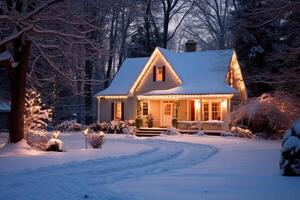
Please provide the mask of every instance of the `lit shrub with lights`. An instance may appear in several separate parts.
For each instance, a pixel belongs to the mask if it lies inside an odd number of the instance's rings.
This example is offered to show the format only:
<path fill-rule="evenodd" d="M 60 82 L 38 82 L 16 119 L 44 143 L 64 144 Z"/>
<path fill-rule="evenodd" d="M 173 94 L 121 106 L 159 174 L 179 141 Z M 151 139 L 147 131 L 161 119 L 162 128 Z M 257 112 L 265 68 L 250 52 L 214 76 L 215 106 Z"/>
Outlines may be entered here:
<path fill-rule="evenodd" d="M 266 137 L 270 137 L 276 135 L 282 136 L 284 130 L 290 126 L 292 122 L 296 120 L 299 115 L 300 111 L 300 107 L 299 102 L 283 93 L 276 93 L 271 95 L 269 94 L 264 94 L 257 98 L 252 98 L 236 107 L 231 114 L 231 125 L 250 129 L 254 133 L 265 133 Z"/>
<path fill-rule="evenodd" d="M 26 137 L 25 135 L 28 144 L 33 147 L 42 150 L 46 150 L 46 148 L 48 141 L 52 138 L 51 133 L 49 133 L 45 131 L 40 130 L 38 131 L 31 131 L 26 134 Z"/>

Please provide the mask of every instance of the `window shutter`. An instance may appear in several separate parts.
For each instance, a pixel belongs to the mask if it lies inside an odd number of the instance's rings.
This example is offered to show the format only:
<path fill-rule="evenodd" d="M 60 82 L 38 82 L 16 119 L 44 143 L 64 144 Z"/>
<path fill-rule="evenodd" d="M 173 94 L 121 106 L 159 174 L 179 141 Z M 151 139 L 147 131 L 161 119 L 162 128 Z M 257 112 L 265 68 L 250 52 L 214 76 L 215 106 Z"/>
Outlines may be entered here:
<path fill-rule="evenodd" d="M 190 103 L 191 112 L 190 113 L 191 117 L 191 121 L 195 121 L 195 102 L 194 101 L 190 101 L 191 105 Z"/>
<path fill-rule="evenodd" d="M 165 71 L 166 67 L 164 65 L 162 68 L 163 73 L 162 76 L 162 81 L 165 81 L 165 73 L 166 69 Z"/>
<path fill-rule="evenodd" d="M 111 105 L 111 120 L 114 120 L 114 102 L 112 102 Z"/>
<path fill-rule="evenodd" d="M 124 120 L 124 102 L 122 102 L 121 105 L 121 120 Z"/>
<path fill-rule="evenodd" d="M 155 83 L 156 79 L 156 66 L 153 66 L 153 80 Z"/>

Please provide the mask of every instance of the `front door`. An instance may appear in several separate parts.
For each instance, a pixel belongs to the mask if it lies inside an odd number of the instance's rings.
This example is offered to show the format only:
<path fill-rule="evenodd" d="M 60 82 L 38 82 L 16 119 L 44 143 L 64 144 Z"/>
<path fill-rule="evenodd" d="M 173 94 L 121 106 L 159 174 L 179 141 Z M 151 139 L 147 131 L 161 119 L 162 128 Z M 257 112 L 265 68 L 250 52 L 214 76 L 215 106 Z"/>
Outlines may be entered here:
<path fill-rule="evenodd" d="M 162 126 L 166 127 L 170 127 L 172 125 L 173 111 L 173 103 L 171 102 L 163 102 L 162 105 Z"/>

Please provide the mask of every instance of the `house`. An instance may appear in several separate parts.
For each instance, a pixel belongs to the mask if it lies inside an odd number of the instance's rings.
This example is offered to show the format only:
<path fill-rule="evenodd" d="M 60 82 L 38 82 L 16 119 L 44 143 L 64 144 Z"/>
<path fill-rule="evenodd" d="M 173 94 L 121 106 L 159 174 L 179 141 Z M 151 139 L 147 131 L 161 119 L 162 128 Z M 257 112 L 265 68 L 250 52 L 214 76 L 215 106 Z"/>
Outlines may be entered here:
<path fill-rule="evenodd" d="M 148 114 L 153 114 L 153 127 L 167 127 L 172 126 L 172 120 L 175 116 L 176 109 L 179 113 L 178 118 L 179 122 L 189 122 L 194 121 L 203 123 L 208 122 L 224 122 L 230 111 L 233 104 L 247 99 L 247 93 L 243 78 L 236 54 L 233 49 L 192 52 L 175 52 L 161 48 L 156 48 L 150 57 L 142 58 L 127 58 L 122 65 L 108 88 L 96 94 L 98 101 L 98 121 L 108 121 L 118 119 L 126 120 L 137 118 L 137 108 L 139 104 L 143 121 L 143 126 L 146 126 L 145 119 Z M 176 108 L 177 103 L 180 105 Z"/>
<path fill-rule="evenodd" d="M 11 107 L 10 109 L 10 104 L 3 102 L 0 101 L 0 131 L 7 131 L 9 128 L 10 117 L 10 113 Z"/>

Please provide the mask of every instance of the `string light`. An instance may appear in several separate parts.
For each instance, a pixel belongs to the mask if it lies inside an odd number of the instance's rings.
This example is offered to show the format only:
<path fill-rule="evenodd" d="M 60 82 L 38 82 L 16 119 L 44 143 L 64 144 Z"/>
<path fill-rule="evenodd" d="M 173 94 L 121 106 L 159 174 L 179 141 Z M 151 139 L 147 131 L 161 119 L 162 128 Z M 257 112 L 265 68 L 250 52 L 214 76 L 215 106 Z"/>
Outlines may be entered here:
<path fill-rule="evenodd" d="M 148 99 L 181 99 L 187 99 L 204 98 L 232 98 L 233 96 L 233 94 L 205 94 L 201 95 L 150 95 L 152 96 L 144 95 L 139 95 L 137 96 L 139 100 Z"/>

